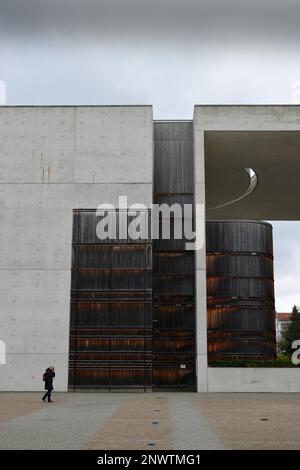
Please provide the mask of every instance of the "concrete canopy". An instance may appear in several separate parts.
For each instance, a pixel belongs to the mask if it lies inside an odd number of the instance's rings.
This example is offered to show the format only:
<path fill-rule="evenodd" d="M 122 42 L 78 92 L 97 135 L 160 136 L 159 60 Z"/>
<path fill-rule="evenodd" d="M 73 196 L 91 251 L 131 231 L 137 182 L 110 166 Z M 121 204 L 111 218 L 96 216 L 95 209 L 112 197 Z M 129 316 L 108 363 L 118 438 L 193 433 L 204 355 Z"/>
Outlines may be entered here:
<path fill-rule="evenodd" d="M 215 131 L 205 133 L 205 148 L 206 188 L 207 218 L 241 219 L 250 218 L 274 220 L 300 220 L 300 187 L 299 183 L 300 167 L 300 132 L 296 131 Z M 254 170 L 257 176 L 257 185 L 253 192 L 246 197 L 230 205 L 216 209 L 211 208 L 221 205 L 237 198 L 245 193 L 249 184 L 249 177 L 243 168 L 250 168 Z"/>
<path fill-rule="evenodd" d="M 204 129 L 205 179 L 206 205 L 206 215 L 208 220 L 217 219 L 254 219 L 277 220 L 300 220 L 300 187 L 299 183 L 300 165 L 300 127 L 296 130 L 290 130 L 289 126 L 285 126 L 285 118 L 290 110 L 295 114 L 295 110 L 300 114 L 300 109 L 297 105 L 296 106 L 278 107 L 284 109 L 282 125 L 280 130 L 271 130 L 268 124 L 268 130 L 262 129 L 233 130 L 231 125 L 228 130 Z M 231 204 L 221 206 L 245 195 L 251 179 L 244 168 L 251 168 L 257 176 L 257 185 L 251 193 Z M 227 110 L 230 122 L 231 110 L 237 107 L 222 107 Z M 267 107 L 261 107 L 259 111 L 264 111 Z"/>

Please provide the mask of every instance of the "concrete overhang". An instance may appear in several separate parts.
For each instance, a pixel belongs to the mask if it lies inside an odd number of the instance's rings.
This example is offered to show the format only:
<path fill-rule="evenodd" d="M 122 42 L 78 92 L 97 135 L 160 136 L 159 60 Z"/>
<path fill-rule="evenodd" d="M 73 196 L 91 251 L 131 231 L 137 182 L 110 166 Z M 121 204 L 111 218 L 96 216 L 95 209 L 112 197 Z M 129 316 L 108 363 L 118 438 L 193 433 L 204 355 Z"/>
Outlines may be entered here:
<path fill-rule="evenodd" d="M 300 186 L 299 182 L 300 168 L 300 106 L 224 106 L 198 107 L 195 111 L 195 121 L 196 131 L 202 131 L 204 136 L 206 211 L 207 219 L 254 219 L 277 220 L 300 220 Z M 255 172 L 257 179 L 249 190 L 250 176 L 244 169 L 251 169 Z"/>

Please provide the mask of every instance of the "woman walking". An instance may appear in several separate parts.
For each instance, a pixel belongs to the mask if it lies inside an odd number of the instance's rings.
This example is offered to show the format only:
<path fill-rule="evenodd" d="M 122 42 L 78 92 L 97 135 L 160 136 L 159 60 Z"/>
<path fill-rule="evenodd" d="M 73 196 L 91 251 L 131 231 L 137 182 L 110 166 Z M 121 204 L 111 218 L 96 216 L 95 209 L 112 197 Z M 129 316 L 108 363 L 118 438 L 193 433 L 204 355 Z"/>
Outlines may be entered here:
<path fill-rule="evenodd" d="M 45 403 L 46 399 L 47 398 L 48 398 L 48 402 L 52 403 L 53 402 L 51 399 L 51 395 L 53 388 L 53 378 L 55 377 L 54 366 L 49 366 L 43 375 L 43 380 L 45 383 L 45 390 L 47 390 L 42 399 Z"/>

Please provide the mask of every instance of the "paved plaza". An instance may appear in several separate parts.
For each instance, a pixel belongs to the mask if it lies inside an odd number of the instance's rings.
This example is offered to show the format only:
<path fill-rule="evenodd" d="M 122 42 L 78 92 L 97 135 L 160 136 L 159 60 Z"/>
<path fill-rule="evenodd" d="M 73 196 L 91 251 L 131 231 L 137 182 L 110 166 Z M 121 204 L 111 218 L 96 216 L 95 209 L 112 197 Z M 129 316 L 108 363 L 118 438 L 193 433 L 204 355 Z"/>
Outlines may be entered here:
<path fill-rule="evenodd" d="M 164 449 L 184 450 L 221 449 L 300 449 L 300 394 L 236 394 L 157 393 L 54 393 L 54 404 L 43 403 L 39 393 L 9 393 L 1 392 L 0 397 L 0 449 L 91 449 L 108 450 L 119 449 L 123 450 Z"/>

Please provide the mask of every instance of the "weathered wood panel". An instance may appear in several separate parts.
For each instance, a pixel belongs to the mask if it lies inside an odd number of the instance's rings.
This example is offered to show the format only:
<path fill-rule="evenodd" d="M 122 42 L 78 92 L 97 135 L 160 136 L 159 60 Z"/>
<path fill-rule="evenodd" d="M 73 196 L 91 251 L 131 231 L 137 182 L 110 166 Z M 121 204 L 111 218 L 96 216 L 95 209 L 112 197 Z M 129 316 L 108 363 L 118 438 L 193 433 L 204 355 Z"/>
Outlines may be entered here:
<path fill-rule="evenodd" d="M 252 221 L 213 221 L 206 224 L 207 243 L 207 278 L 208 322 L 208 351 L 209 359 L 245 358 L 274 358 L 276 353 L 275 316 L 274 293 L 272 228 L 270 224 Z"/>
<path fill-rule="evenodd" d="M 71 299 L 69 386 L 75 390 L 82 389 L 150 389 L 152 384 L 152 247 L 149 241 L 112 240 L 100 241 L 95 234 L 98 218 L 94 210 L 74 211 L 72 274 Z"/>
<path fill-rule="evenodd" d="M 195 358 L 195 311 L 194 298 L 195 294 L 194 279 L 194 253 L 185 250 L 186 238 L 174 239 L 174 224 L 178 222 L 174 217 L 171 221 L 171 239 L 163 239 L 161 230 L 159 240 L 153 240 L 153 378 L 153 388 L 159 388 L 189 390 L 194 390 L 196 381 Z M 193 144 L 193 128 L 191 122 L 156 122 L 154 129 L 155 136 L 154 195 L 154 203 L 171 205 L 178 203 L 183 211 L 184 204 L 193 204 L 194 199 Z"/>

